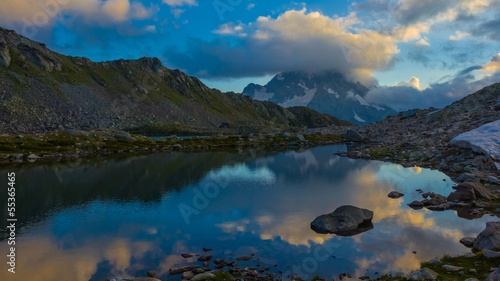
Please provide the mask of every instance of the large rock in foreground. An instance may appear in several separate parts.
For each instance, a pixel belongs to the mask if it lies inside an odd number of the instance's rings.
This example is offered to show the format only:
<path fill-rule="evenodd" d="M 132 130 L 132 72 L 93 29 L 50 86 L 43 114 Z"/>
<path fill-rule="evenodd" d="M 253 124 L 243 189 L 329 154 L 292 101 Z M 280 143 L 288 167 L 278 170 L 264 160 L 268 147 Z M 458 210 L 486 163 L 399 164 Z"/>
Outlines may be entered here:
<path fill-rule="evenodd" d="M 327 233 L 331 233 L 343 236 L 352 236 L 369 230 L 373 228 L 371 221 L 373 218 L 373 212 L 369 210 L 359 208 L 354 206 L 346 205 L 338 208 L 332 213 L 319 216 L 311 223 L 311 229 L 318 233 L 326 234 Z"/>
<path fill-rule="evenodd" d="M 500 250 L 500 222 L 487 222 L 486 225 L 486 229 L 481 232 L 477 237 L 473 245 L 473 247 L 477 249 Z"/>

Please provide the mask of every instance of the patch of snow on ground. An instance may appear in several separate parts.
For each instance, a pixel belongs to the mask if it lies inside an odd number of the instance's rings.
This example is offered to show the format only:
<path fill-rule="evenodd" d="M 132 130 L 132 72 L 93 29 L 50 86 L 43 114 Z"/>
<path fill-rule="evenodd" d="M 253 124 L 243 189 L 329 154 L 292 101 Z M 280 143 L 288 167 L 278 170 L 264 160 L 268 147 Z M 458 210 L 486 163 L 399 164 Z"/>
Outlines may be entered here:
<path fill-rule="evenodd" d="M 354 117 L 358 122 L 367 122 L 363 119 L 358 115 L 357 114 L 353 109 Z"/>
<path fill-rule="evenodd" d="M 274 93 L 268 93 L 266 90 L 266 88 L 262 88 L 260 91 L 256 90 L 255 89 L 253 99 L 261 101 L 266 101 L 270 99 L 274 96 Z"/>
<path fill-rule="evenodd" d="M 450 143 L 457 146 L 465 148 L 469 148 L 478 153 L 483 153 L 491 156 L 495 160 L 497 168 L 500 170 L 500 120 L 497 120 L 465 133 L 459 135 L 454 138 Z"/>

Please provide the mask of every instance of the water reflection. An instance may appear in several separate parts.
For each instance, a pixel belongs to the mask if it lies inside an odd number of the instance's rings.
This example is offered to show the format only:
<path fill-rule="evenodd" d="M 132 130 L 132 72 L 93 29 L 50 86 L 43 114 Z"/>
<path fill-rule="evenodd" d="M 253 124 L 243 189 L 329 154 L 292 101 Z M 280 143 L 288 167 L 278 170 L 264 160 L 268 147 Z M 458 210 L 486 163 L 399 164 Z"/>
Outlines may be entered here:
<path fill-rule="evenodd" d="M 471 236 L 480 232 L 488 218 L 472 221 L 459 219 L 453 211 L 444 212 L 414 211 L 405 205 L 420 198 L 416 188 L 448 195 L 451 190 L 451 180 L 441 173 L 419 168 L 405 169 L 398 165 L 343 158 L 331 155 L 344 147 L 321 147 L 310 150 L 279 153 L 207 153 L 187 154 L 177 153 L 59 166 L 46 165 L 18 168 L 18 217 L 23 226 L 18 236 L 18 260 L 16 276 L 8 275 L 6 270 L 0 271 L 0 280 L 22 280 L 35 277 L 39 280 L 102 280 L 111 276 L 144 276 L 149 269 L 158 272 L 161 279 L 173 279 L 167 274 L 170 267 L 191 262 L 181 257 L 180 253 L 200 253 L 203 246 L 213 248 L 213 256 L 230 260 L 240 255 L 256 253 L 262 266 L 278 264 L 277 270 L 290 271 L 311 276 L 317 273 L 327 278 L 345 271 L 359 276 L 379 272 L 407 272 L 418 267 L 421 261 L 445 254 L 460 254 L 468 251 L 457 241 L 464 236 Z M 331 212 L 341 205 L 353 205 L 374 211 L 374 229 L 352 237 L 318 234 L 310 229 L 310 222 L 318 215 Z M 391 190 L 403 192 L 406 196 L 396 200 L 386 197 Z M 178 206 L 192 207 L 188 224 Z M 315 257 L 318 250 L 330 253 L 327 259 Z M 6 247 L 6 233 L 2 233 L 1 248 Z M 255 261 L 239 262 L 244 266 L 256 265 Z M 197 196 L 205 199 L 199 204 Z"/>

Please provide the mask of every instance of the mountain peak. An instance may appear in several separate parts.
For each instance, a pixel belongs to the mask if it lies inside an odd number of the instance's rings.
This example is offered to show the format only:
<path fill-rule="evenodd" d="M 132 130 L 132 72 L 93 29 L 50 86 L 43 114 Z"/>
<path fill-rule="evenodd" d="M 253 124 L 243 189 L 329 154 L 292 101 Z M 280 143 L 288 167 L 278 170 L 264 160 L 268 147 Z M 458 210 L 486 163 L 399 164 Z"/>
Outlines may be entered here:
<path fill-rule="evenodd" d="M 340 72 L 333 70 L 327 70 L 318 72 L 296 71 L 289 71 L 276 74 L 265 86 L 250 84 L 243 90 L 243 94 L 251 96 L 255 99 L 259 100 L 275 102 L 285 107 L 298 106 L 306 106 L 313 109 L 356 124 L 364 124 L 381 120 L 390 115 L 395 114 L 395 111 L 386 106 L 369 103 L 364 99 L 369 89 L 358 82 L 350 82 Z"/>

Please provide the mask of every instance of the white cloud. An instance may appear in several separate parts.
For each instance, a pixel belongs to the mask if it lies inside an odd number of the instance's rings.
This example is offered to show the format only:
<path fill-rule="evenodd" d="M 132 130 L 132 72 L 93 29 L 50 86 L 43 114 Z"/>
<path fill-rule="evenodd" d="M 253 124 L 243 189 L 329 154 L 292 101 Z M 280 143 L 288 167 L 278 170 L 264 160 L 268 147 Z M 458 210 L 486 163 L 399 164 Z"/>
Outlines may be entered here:
<path fill-rule="evenodd" d="M 420 40 L 416 42 L 416 45 L 421 46 L 430 46 L 430 44 L 426 39 L 422 38 Z"/>
<path fill-rule="evenodd" d="M 485 64 L 481 70 L 487 72 L 492 72 L 497 73 L 495 72 L 500 72 L 500 53 L 498 53 L 498 54 L 492 57 L 489 63 Z"/>
<path fill-rule="evenodd" d="M 498 54 L 491 59 L 490 63 L 486 64 L 481 68 L 476 66 L 461 71 L 458 75 L 446 81 L 432 84 L 427 88 L 421 90 L 419 78 L 414 77 L 406 82 L 399 83 L 394 86 L 373 88 L 368 94 L 365 99 L 370 102 L 374 102 L 388 105 L 394 109 L 400 111 L 416 108 L 443 107 L 452 103 L 485 87 L 500 81 L 500 54 Z M 478 80 L 472 73 L 475 70 L 480 70 L 484 72 L 494 72 L 490 75 L 481 75 Z"/>
<path fill-rule="evenodd" d="M 174 6 L 172 7 L 179 6 L 196 6 L 198 5 L 197 0 L 162 0 L 163 2 L 164 3 L 170 6 Z"/>
<path fill-rule="evenodd" d="M 213 31 L 213 33 L 221 35 L 233 35 L 241 37 L 245 37 L 247 35 L 244 31 L 244 27 L 242 24 L 226 23 L 221 25 L 220 25 L 218 29 Z"/>
<path fill-rule="evenodd" d="M 197 66 L 201 68 L 194 72 L 197 76 L 204 73 L 214 77 L 218 76 L 233 75 L 240 76 L 270 74 L 282 71 L 299 69 L 313 71 L 331 69 L 335 69 L 349 77 L 364 83 L 372 83 L 372 72 L 390 68 L 394 60 L 393 56 L 399 52 L 397 44 L 399 38 L 369 30 L 353 28 L 359 21 L 354 14 L 344 18 L 332 18 L 317 12 L 306 12 L 306 8 L 299 11 L 295 10 L 285 12 L 276 18 L 266 17 L 260 17 L 254 22 L 243 24 L 226 23 L 221 25 L 214 33 L 233 36 L 248 35 L 241 43 L 234 47 L 228 46 L 211 46 L 202 48 L 204 53 L 189 53 L 198 62 Z M 217 60 L 221 63 L 216 67 L 204 64 L 204 60 Z M 245 69 L 238 67 L 245 64 Z"/>
<path fill-rule="evenodd" d="M 128 0 L 109 0 L 105 2 L 104 3 L 102 7 L 104 12 L 116 21 L 123 21 L 127 19 L 130 9 L 130 4 Z"/>
<path fill-rule="evenodd" d="M 395 85 L 396 86 L 403 87 L 401 86 L 412 87 L 420 91 L 422 90 L 420 83 L 420 79 L 418 77 L 414 77 L 414 76 L 410 78 L 410 80 L 404 82 L 400 82 Z"/>
<path fill-rule="evenodd" d="M 457 41 L 462 39 L 470 35 L 469 33 L 460 31 L 456 31 L 456 33 L 455 34 L 450 36 L 449 39 L 452 41 Z"/>
<path fill-rule="evenodd" d="M 141 2 L 126 0 L 109 0 L 105 1 L 93 0 L 65 0 L 43 1 L 21 0 L 3 0 L 1 5 L 0 14 L 0 23 L 9 24 L 21 24 L 25 26 L 35 26 L 40 27 L 52 25 L 58 18 L 63 13 L 82 16 L 87 23 L 97 23 L 102 24 L 125 21 L 133 19 L 144 19 L 152 16 L 156 11 L 154 5 L 147 9 Z"/>
<path fill-rule="evenodd" d="M 255 4 L 254 3 L 250 3 L 249 5 L 248 3 L 247 10 L 250 10 L 254 8 L 255 6 Z"/>

